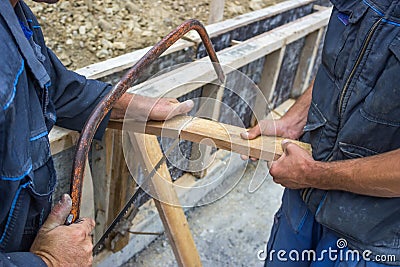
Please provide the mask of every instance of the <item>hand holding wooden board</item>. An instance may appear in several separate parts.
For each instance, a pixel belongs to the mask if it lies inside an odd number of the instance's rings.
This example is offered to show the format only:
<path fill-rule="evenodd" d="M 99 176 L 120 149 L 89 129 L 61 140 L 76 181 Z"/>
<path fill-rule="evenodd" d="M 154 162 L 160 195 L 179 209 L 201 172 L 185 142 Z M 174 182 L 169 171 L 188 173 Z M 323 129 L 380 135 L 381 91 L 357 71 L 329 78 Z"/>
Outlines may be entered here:
<path fill-rule="evenodd" d="M 201 118 L 186 116 L 178 116 L 166 121 L 150 121 L 146 122 L 130 121 L 125 120 L 123 130 L 142 133 L 159 136 L 174 138 L 178 138 L 198 143 L 201 143 L 248 156 L 269 161 L 278 159 L 283 153 L 281 145 L 283 138 L 271 136 L 261 136 L 251 140 L 245 140 L 240 137 L 240 133 L 245 131 L 243 128 L 231 125 L 221 123 Z M 122 129 L 122 121 L 110 121 L 109 128 Z M 311 145 L 297 141 L 291 141 L 293 142 L 311 153 Z"/>

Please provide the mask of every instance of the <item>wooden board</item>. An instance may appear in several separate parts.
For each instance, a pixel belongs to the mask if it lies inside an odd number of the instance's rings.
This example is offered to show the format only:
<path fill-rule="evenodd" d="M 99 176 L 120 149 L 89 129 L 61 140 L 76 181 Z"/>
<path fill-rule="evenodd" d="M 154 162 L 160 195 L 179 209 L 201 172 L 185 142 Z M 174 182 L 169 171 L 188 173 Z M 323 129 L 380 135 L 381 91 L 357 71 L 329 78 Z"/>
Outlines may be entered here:
<path fill-rule="evenodd" d="M 225 33 L 233 30 L 250 24 L 264 19 L 269 18 L 287 11 L 293 10 L 302 6 L 315 2 L 315 0 L 292 0 L 279 3 L 260 10 L 255 11 L 244 14 L 231 19 L 225 20 L 221 22 L 205 26 L 210 38 L 221 35 Z M 201 41 L 200 37 L 194 33 L 190 32 L 186 36 L 188 40 L 198 43 L 202 42 Z"/>
<path fill-rule="evenodd" d="M 273 52 L 293 42 L 298 40 L 319 29 L 327 25 L 331 13 L 331 9 L 327 9 L 304 17 L 300 19 L 250 39 L 242 43 L 226 49 L 217 53 L 224 70 L 225 75 L 233 71 Z M 135 86 L 128 90 L 127 92 L 156 97 L 162 96 L 167 97 L 179 97 L 188 93 L 216 79 L 217 77 L 208 57 L 186 65 Z"/>
<path fill-rule="evenodd" d="M 224 12 L 225 0 L 211 0 L 210 7 L 210 13 L 208 21 L 208 24 L 211 24 L 222 21 Z"/>
<path fill-rule="evenodd" d="M 179 200 L 172 184 L 172 179 L 168 170 L 166 163 L 163 163 L 152 178 L 151 185 L 153 197 L 159 214 L 164 226 L 165 231 L 167 235 L 179 266 L 202 266 L 198 252 L 189 228 L 187 220 L 181 206 L 178 206 Z M 148 174 L 163 156 L 160 146 L 156 137 L 148 135 L 131 133 L 129 136 L 131 142 L 140 152 L 142 163 L 144 168 Z"/>
<path fill-rule="evenodd" d="M 226 74 L 235 68 L 239 68 L 257 59 L 267 55 L 283 47 L 287 44 L 305 36 L 327 25 L 331 11 L 331 8 L 315 13 L 261 35 L 222 51 L 218 53 L 221 63 L 230 67 L 225 69 Z M 128 92 L 155 97 L 165 96 L 168 97 L 179 97 L 188 93 L 216 79 L 216 76 L 208 57 L 203 59 L 199 60 L 203 64 L 192 63 L 142 83 L 130 89 Z M 59 128 L 56 134 L 51 133 L 50 139 L 53 155 L 72 146 L 73 142 L 69 139 L 75 132 Z"/>
<path fill-rule="evenodd" d="M 152 47 L 151 46 L 145 48 L 128 53 L 114 58 L 109 59 L 105 61 L 93 64 L 80 69 L 76 70 L 76 72 L 90 79 L 98 79 L 109 75 L 118 72 L 125 70 L 131 67 L 147 53 Z M 189 47 L 193 46 L 193 43 L 183 40 L 178 40 L 175 44 L 170 47 L 162 56 L 185 49 Z"/>
<path fill-rule="evenodd" d="M 151 121 L 144 123 L 132 121 L 126 122 L 123 129 L 135 132 L 140 132 L 148 134 L 173 138 L 178 138 L 204 144 L 222 149 L 257 158 L 269 161 L 278 159 L 283 153 L 281 146 L 282 138 L 267 136 L 261 136 L 253 140 L 245 140 L 240 137 L 240 133 L 244 132 L 245 129 L 238 127 L 200 118 L 196 118 L 188 116 L 179 116 L 167 121 L 161 122 Z M 309 144 L 293 141 L 293 142 L 302 147 L 311 153 L 311 147 Z M 122 122 L 111 122 L 109 126 L 114 127 L 118 129 L 122 129 Z"/>

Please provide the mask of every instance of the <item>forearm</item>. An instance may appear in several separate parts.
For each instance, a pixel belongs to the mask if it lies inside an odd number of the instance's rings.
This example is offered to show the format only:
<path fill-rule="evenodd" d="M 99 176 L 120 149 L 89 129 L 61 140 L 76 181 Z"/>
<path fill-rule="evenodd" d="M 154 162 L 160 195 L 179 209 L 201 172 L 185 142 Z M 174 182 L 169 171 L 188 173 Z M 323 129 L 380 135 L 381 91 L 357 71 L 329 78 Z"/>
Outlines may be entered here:
<path fill-rule="evenodd" d="M 111 112 L 111 117 L 109 118 L 117 120 L 118 119 L 123 119 L 125 115 L 126 110 L 133 96 L 133 94 L 131 94 L 125 93 L 115 104 Z M 142 102 L 138 101 L 137 102 L 138 105 Z"/>
<path fill-rule="evenodd" d="M 296 139 L 301 136 L 304 127 L 307 121 L 308 111 L 311 104 L 313 86 L 314 82 L 312 82 L 308 89 L 299 97 L 295 103 L 277 123 L 280 128 L 281 135 L 278 130 L 278 135 L 284 136 L 288 136 Z"/>
<path fill-rule="evenodd" d="M 333 162 L 316 162 L 315 166 L 309 170 L 313 187 L 328 190 L 340 190 L 347 191 L 359 194 L 381 197 L 400 197 L 400 168 L 397 167 L 400 160 L 400 149 L 374 156 L 350 160 L 346 160 Z"/>

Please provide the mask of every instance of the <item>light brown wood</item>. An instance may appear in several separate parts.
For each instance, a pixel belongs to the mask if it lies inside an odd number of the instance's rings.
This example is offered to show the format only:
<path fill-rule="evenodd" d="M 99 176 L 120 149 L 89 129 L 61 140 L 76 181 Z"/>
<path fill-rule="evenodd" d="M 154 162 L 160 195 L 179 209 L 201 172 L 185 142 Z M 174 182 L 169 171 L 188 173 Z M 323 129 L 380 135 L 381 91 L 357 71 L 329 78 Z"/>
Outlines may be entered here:
<path fill-rule="evenodd" d="M 296 101 L 295 99 L 289 99 L 277 107 L 268 114 L 267 119 L 271 119 L 275 120 L 280 118 L 293 106 Z"/>
<path fill-rule="evenodd" d="M 217 53 L 225 73 L 227 74 L 258 59 L 284 47 L 288 44 L 300 39 L 328 24 L 331 9 L 322 11 L 314 13 L 250 39 L 242 43 L 223 50 Z M 127 92 L 156 97 L 162 96 L 167 97 L 180 97 L 217 79 L 217 77 L 208 57 L 206 57 L 169 72 L 161 75 L 135 86 L 128 90 Z"/>
<path fill-rule="evenodd" d="M 109 75 L 115 73 L 126 70 L 131 67 L 147 53 L 152 47 L 151 46 L 142 49 L 131 52 L 126 54 L 97 63 L 95 63 L 77 70 L 76 72 L 88 78 L 93 79 L 98 79 Z M 171 46 L 168 50 L 164 52 L 163 56 L 166 55 L 189 48 L 189 47 L 193 46 L 193 43 L 183 40 L 178 40 L 175 44 Z"/>
<path fill-rule="evenodd" d="M 219 85 L 215 82 L 216 83 L 208 84 L 202 88 L 202 94 L 199 106 L 200 106 L 200 110 L 196 112 L 196 116 L 204 118 L 208 118 L 214 120 L 218 120 L 220 113 L 221 105 L 224 92 L 224 85 Z M 207 167 L 209 164 L 211 159 L 210 155 L 212 150 L 210 146 L 202 145 L 198 143 L 195 143 L 192 145 L 191 158 L 189 169 L 198 171 L 193 172 L 193 175 L 198 178 L 201 178 L 205 176 L 207 172 Z"/>
<path fill-rule="evenodd" d="M 55 126 L 52 130 L 49 135 L 49 139 L 52 156 L 63 151 L 73 146 L 76 142 L 79 136 L 78 132 L 69 130 Z"/>
<path fill-rule="evenodd" d="M 222 21 L 224 12 L 225 0 L 211 0 L 210 7 L 210 13 L 208 21 L 208 24 L 211 24 Z"/>
<path fill-rule="evenodd" d="M 122 148 L 122 135 L 121 131 L 112 130 L 114 131 L 114 137 L 112 146 L 113 150 L 110 190 L 108 212 L 108 225 L 113 221 L 125 204 L 129 195 L 134 192 L 128 192 L 129 184 L 133 182 L 129 177 L 129 172 L 125 162 L 125 160 Z M 129 241 L 129 235 L 125 232 L 115 234 L 117 235 L 113 236 L 113 240 L 106 245 L 110 246 L 107 248 L 114 252 L 119 251 L 127 245 Z"/>
<path fill-rule="evenodd" d="M 217 53 L 222 64 L 229 66 L 231 68 L 224 68 L 226 75 L 235 68 L 237 69 L 259 58 L 267 55 L 282 48 L 287 44 L 302 38 L 310 33 L 322 28 L 327 25 L 331 11 L 331 8 L 315 13 L 248 40 L 242 43 L 226 49 Z M 174 70 L 142 83 L 130 89 L 129 92 L 148 96 L 157 97 L 163 96 L 168 97 L 179 97 L 215 80 L 216 76 L 208 57 Z M 55 153 L 69 148 L 73 145 L 68 138 L 74 132 L 63 129 L 63 131 L 56 133 L 51 141 L 52 151 L 54 146 Z M 120 67 L 114 69 L 111 66 L 109 71 L 114 72 Z M 100 71 L 104 71 L 105 64 Z M 304 2 L 299 0 L 297 4 Z M 195 62 L 203 62 L 200 64 Z"/>
<path fill-rule="evenodd" d="M 109 224 L 109 213 L 111 181 L 111 176 L 113 156 L 114 132 L 112 129 L 106 129 L 106 131 L 102 141 L 97 141 L 95 140 L 92 146 L 92 174 L 95 200 L 95 212 L 96 228 L 95 226 L 96 237 L 100 237 L 102 235 Z"/>
<path fill-rule="evenodd" d="M 178 206 L 179 200 L 172 184 L 172 179 L 168 170 L 166 163 L 163 163 L 151 180 L 151 192 L 164 227 L 179 266 L 202 266 L 198 252 L 189 228 L 187 220 L 183 211 L 182 207 Z M 163 156 L 160 146 L 156 137 L 148 135 L 131 133 L 130 136 L 131 143 L 139 149 L 144 171 L 150 173 L 158 162 Z"/>
<path fill-rule="evenodd" d="M 206 29 L 211 38 L 213 37 L 221 35 L 225 33 L 249 24 L 266 19 L 287 11 L 292 10 L 311 3 L 316 0 L 291 0 L 289 1 L 284 1 L 268 7 L 241 15 L 231 19 L 225 20 L 224 21 L 206 26 Z M 189 32 L 186 36 L 188 40 L 198 43 L 202 41 L 196 33 Z"/>
<path fill-rule="evenodd" d="M 301 53 L 300 59 L 292 89 L 291 96 L 295 98 L 301 95 L 308 87 L 310 83 L 312 71 L 315 64 L 315 60 L 316 60 L 319 47 L 324 32 L 324 28 L 316 31 L 309 34 L 305 39 L 305 43 Z"/>
<path fill-rule="evenodd" d="M 281 145 L 283 138 L 268 136 L 261 136 L 252 140 L 245 140 L 240 137 L 240 133 L 244 132 L 245 129 L 235 126 L 225 124 L 209 120 L 187 116 L 179 116 L 170 120 L 162 122 L 150 121 L 146 123 L 137 122 L 133 121 L 125 122 L 124 129 L 125 130 L 173 138 L 178 138 L 198 143 L 201 142 L 208 145 L 241 154 L 269 161 L 278 159 L 283 153 Z M 311 153 L 311 145 L 295 141 L 291 141 L 302 147 Z M 121 129 L 121 122 L 112 122 L 109 127 L 115 127 Z"/>
<path fill-rule="evenodd" d="M 282 63 L 286 48 L 286 45 L 280 49 L 266 56 L 260 81 L 258 86 L 262 95 L 257 95 L 255 105 L 253 110 L 254 114 L 251 124 L 256 125 L 258 120 L 263 119 L 268 111 L 269 107 L 269 104 L 272 99 L 273 93 L 275 89 L 281 68 L 282 68 Z"/>

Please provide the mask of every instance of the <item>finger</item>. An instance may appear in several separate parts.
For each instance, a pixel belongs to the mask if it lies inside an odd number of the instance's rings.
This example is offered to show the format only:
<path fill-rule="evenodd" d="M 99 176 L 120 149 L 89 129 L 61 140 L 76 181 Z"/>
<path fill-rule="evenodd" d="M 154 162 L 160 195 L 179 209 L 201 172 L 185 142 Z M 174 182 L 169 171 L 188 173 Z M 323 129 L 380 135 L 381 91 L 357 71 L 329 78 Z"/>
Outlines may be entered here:
<path fill-rule="evenodd" d="M 253 157 L 250 157 L 250 160 L 254 162 L 258 161 L 258 159 Z"/>
<path fill-rule="evenodd" d="M 181 114 L 185 114 L 189 112 L 193 109 L 194 105 L 194 104 L 193 100 L 187 100 L 185 101 L 180 103 L 178 102 L 170 106 L 170 110 L 171 109 L 168 113 L 168 115 L 166 119 L 169 119 L 176 116 Z"/>
<path fill-rule="evenodd" d="M 85 227 L 86 233 L 87 235 L 91 235 L 90 234 L 93 230 L 96 225 L 96 223 L 93 219 L 89 218 L 83 218 L 81 222 L 78 223 L 80 224 L 84 227 Z"/>
<path fill-rule="evenodd" d="M 284 152 L 287 156 L 289 152 L 288 151 L 288 146 L 293 143 L 289 140 L 287 139 L 283 139 L 285 140 L 282 140 L 281 144 L 283 152 Z"/>
<path fill-rule="evenodd" d="M 175 104 L 180 103 L 176 98 L 167 98 L 166 100 L 170 102 L 171 103 Z"/>
<path fill-rule="evenodd" d="M 193 109 L 194 105 L 194 104 L 193 100 L 187 100 L 181 103 L 179 103 L 179 108 L 178 106 L 177 110 L 179 113 L 180 114 L 184 114 L 189 112 Z"/>
<path fill-rule="evenodd" d="M 267 161 L 267 165 L 270 170 L 272 163 L 272 161 Z"/>
<path fill-rule="evenodd" d="M 42 227 L 42 230 L 49 231 L 57 227 L 58 226 L 63 225 L 67 217 L 70 213 L 72 205 L 72 201 L 70 196 L 68 194 L 64 194 L 61 199 L 54 207 Z"/>
<path fill-rule="evenodd" d="M 246 132 L 241 133 L 241 137 L 246 140 L 250 140 L 255 138 L 260 135 L 261 135 L 261 132 L 260 127 L 261 126 L 257 125 L 256 126 L 252 128 Z"/>
<path fill-rule="evenodd" d="M 241 155 L 241 157 L 240 155 L 241 159 L 245 161 L 249 159 L 249 157 L 245 155 Z"/>

